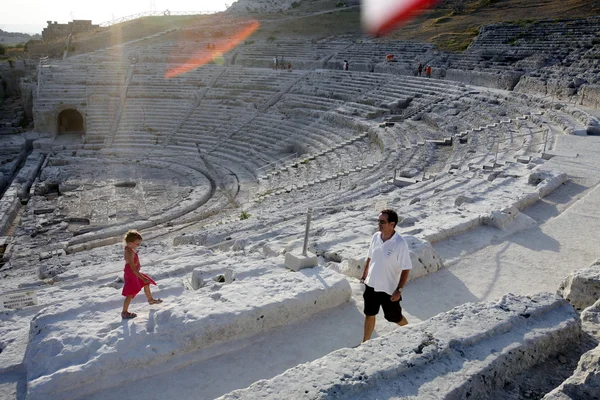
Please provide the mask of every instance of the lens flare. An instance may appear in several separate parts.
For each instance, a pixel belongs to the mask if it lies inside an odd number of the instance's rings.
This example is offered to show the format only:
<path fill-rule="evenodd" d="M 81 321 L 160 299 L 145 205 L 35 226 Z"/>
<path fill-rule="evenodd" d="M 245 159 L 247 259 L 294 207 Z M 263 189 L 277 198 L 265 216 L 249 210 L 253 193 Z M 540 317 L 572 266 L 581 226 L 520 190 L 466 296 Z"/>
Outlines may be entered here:
<path fill-rule="evenodd" d="M 260 26 L 260 22 L 253 20 L 242 24 L 241 28 L 228 38 L 224 39 L 216 40 L 209 49 L 203 49 L 192 56 L 188 60 L 173 67 L 165 72 L 165 79 L 173 78 L 196 69 L 204 65 L 212 62 L 216 64 L 223 65 L 225 61 L 223 55 L 230 51 L 255 32 Z"/>
<path fill-rule="evenodd" d="M 425 10 L 434 6 L 440 0 L 361 0 L 361 19 L 364 30 L 368 33 L 375 36 L 381 36 L 389 32 L 401 24 L 413 18 L 417 15 Z"/>

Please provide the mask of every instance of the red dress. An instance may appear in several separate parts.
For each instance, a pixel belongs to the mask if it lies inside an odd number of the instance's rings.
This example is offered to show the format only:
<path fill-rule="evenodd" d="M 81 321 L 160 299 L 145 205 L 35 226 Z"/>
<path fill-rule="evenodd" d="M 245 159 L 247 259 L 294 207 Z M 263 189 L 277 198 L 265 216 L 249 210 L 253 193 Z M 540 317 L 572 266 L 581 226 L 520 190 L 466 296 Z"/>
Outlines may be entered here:
<path fill-rule="evenodd" d="M 132 296 L 133 299 L 142 289 L 146 284 L 137 276 L 134 273 L 131 269 L 129 263 L 126 263 L 124 270 L 124 286 L 122 292 L 122 296 Z M 135 266 L 139 272 L 140 267 L 141 267 L 137 253 L 136 252 L 134 258 Z M 150 281 L 150 284 L 156 285 L 155 281 L 145 274 L 140 274 Z"/>

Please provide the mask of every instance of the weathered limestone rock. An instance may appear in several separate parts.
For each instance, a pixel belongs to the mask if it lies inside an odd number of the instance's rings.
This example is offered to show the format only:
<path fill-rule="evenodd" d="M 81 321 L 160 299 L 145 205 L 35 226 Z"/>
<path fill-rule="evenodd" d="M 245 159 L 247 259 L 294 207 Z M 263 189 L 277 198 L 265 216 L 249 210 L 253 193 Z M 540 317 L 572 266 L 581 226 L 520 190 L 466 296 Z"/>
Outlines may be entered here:
<path fill-rule="evenodd" d="M 568 301 L 578 310 L 582 310 L 594 304 L 600 297 L 600 260 L 597 260 L 591 267 L 574 271 L 561 283 L 558 293 L 560 295 Z"/>
<path fill-rule="evenodd" d="M 580 88 L 581 100 L 581 104 L 591 107 L 598 108 L 600 107 L 600 85 L 595 84 L 593 85 L 584 85 Z"/>
<path fill-rule="evenodd" d="M 38 278 L 42 280 L 55 277 L 56 276 L 67 271 L 67 268 L 59 263 L 55 263 L 46 260 L 51 260 L 47 259 L 38 265 Z"/>
<path fill-rule="evenodd" d="M 346 398 L 401 398 L 405 397 L 460 399 L 470 398 L 479 399 L 492 398 L 492 394 L 521 372 L 557 353 L 560 348 L 578 339 L 581 331 L 577 314 L 567 302 L 548 292 L 528 297 L 507 294 L 497 302 L 465 304 L 418 324 L 401 328 L 388 335 L 369 341 L 355 349 L 341 349 L 312 362 L 299 365 L 271 379 L 259 381 L 245 389 L 234 391 L 219 398 L 221 400 L 243 399 Z"/>
<path fill-rule="evenodd" d="M 520 219 L 522 224 L 526 224 L 530 226 L 536 226 L 536 221 L 522 213 L 517 209 L 519 208 L 512 206 L 514 207 L 509 207 L 503 210 L 496 210 L 482 216 L 481 217 L 481 225 L 491 226 L 502 230 L 506 229 L 509 225 L 517 219 Z"/>
<path fill-rule="evenodd" d="M 445 79 L 466 83 L 477 86 L 483 86 L 509 90 L 513 90 L 518 83 L 524 72 L 505 72 L 500 74 L 481 71 L 475 71 L 452 69 L 447 69 L 445 72 Z"/>
<path fill-rule="evenodd" d="M 198 289 L 203 287 L 212 281 L 220 283 L 230 283 L 234 281 L 233 270 L 229 268 L 221 268 L 213 269 L 201 268 L 197 268 L 192 271 L 191 280 L 191 285 L 194 290 L 198 290 Z"/>
<path fill-rule="evenodd" d="M 475 198 L 463 195 L 459 195 L 455 200 L 454 204 L 458 207 L 465 203 L 473 203 L 477 201 Z"/>
<path fill-rule="evenodd" d="M 583 310 L 580 316 L 582 323 L 582 329 L 587 333 L 593 336 L 600 341 L 600 299 L 592 305 Z"/>
<path fill-rule="evenodd" d="M 124 358 L 118 347 L 122 341 L 120 337 L 103 334 L 104 324 L 91 325 L 84 320 L 72 320 L 73 324 L 63 325 L 64 313 L 72 314 L 74 309 L 58 305 L 42 314 L 38 314 L 31 323 L 32 334 L 25 358 L 27 366 L 28 386 L 27 399 L 44 399 L 53 398 L 68 399 L 85 397 L 90 393 L 146 376 L 153 372 L 141 373 L 134 365 L 156 366 L 174 360 L 173 356 L 206 349 L 217 344 L 260 333 L 276 327 L 292 323 L 346 302 L 350 299 L 351 289 L 346 278 L 335 272 L 320 267 L 295 273 L 285 272 L 276 276 L 238 281 L 228 285 L 222 285 L 208 296 L 189 291 L 178 297 L 173 308 L 157 308 L 151 323 L 136 325 L 137 340 L 129 344 L 135 357 Z M 91 330 L 92 342 L 81 343 L 77 332 L 82 329 Z M 88 348 L 105 348 L 110 350 L 96 353 L 93 358 L 89 356 Z M 54 338 L 57 333 L 67 342 L 73 346 L 64 346 Z"/>
<path fill-rule="evenodd" d="M 572 400 L 585 399 L 587 400 L 600 399 L 600 346 L 582 355 L 574 374 L 565 381 L 557 388 L 543 397 L 543 400 Z"/>

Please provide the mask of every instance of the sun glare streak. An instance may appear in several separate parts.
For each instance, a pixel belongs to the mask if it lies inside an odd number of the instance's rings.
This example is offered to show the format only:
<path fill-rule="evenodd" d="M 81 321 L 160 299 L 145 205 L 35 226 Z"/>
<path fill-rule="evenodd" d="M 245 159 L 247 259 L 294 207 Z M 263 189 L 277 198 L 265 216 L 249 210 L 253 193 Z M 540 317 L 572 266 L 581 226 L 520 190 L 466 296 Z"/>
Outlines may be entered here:
<path fill-rule="evenodd" d="M 165 79 L 173 78 L 191 71 L 211 62 L 223 61 L 223 55 L 233 49 L 252 34 L 260 27 L 260 23 L 255 20 L 248 22 L 248 25 L 233 35 L 233 37 L 215 42 L 215 46 L 208 51 L 204 50 L 197 53 L 189 59 L 182 63 L 170 69 L 165 72 Z"/>

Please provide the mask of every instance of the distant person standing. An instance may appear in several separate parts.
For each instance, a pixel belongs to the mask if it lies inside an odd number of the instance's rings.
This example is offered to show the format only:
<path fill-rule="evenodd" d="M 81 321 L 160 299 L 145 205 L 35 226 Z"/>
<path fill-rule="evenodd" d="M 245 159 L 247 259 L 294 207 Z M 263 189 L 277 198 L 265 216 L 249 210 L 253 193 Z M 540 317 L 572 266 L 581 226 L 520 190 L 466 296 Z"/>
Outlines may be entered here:
<path fill-rule="evenodd" d="M 419 63 L 417 71 L 418 71 L 418 76 L 422 76 L 422 73 L 423 67 L 422 63 Z"/>
<path fill-rule="evenodd" d="M 402 291 L 408 279 L 412 265 L 408 245 L 401 235 L 395 232 L 395 228 L 398 222 L 398 217 L 395 211 L 387 209 L 380 212 L 378 220 L 378 232 L 373 235 L 369 249 L 365 268 L 361 280 L 365 285 L 365 290 L 363 295 L 365 320 L 363 342 L 369 340 L 374 330 L 377 315 L 381 306 L 383 310 L 385 319 L 401 326 L 408 324 L 407 319 L 403 316 L 400 304 Z"/>
<path fill-rule="evenodd" d="M 426 75 L 429 79 L 431 77 L 431 73 L 432 71 L 431 66 L 428 65 L 426 69 Z"/>
<path fill-rule="evenodd" d="M 348 71 L 349 69 L 349 64 L 347 60 L 344 60 L 343 65 L 343 69 L 344 71 Z"/>
<path fill-rule="evenodd" d="M 277 56 L 274 56 L 273 61 L 273 69 L 277 69 L 278 67 L 278 61 Z"/>

